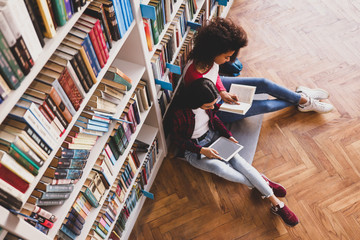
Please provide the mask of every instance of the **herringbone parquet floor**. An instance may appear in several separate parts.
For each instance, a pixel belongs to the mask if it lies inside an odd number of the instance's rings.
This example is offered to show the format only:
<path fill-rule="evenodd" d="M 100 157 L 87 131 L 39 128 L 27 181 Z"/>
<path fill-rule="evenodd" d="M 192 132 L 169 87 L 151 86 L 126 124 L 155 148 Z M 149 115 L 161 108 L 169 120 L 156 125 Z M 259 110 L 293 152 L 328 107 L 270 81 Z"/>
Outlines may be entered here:
<path fill-rule="evenodd" d="M 280 218 L 270 214 L 268 202 L 261 199 L 257 193 L 245 187 L 195 169 L 180 160 L 165 159 L 151 190 L 155 195 L 155 201 L 147 200 L 135 226 L 130 239 L 135 240 L 168 240 L 173 239 L 192 240 L 277 239 L 348 239 L 355 240 L 360 239 L 360 72 L 360 0 L 305 0 L 301 1 L 285 0 L 277 1 L 255 0 L 236 0 L 228 16 L 240 23 L 248 33 L 250 43 L 241 53 L 240 59 L 244 65 L 242 76 L 265 77 L 292 89 L 301 84 L 311 87 L 321 87 L 327 89 L 331 96 L 329 100 L 336 108 L 333 112 L 323 115 L 312 113 L 301 113 L 293 108 L 265 115 L 256 154 L 253 165 L 261 172 L 287 187 L 288 195 L 284 200 L 298 216 L 301 222 L 294 229 L 284 225 Z"/>

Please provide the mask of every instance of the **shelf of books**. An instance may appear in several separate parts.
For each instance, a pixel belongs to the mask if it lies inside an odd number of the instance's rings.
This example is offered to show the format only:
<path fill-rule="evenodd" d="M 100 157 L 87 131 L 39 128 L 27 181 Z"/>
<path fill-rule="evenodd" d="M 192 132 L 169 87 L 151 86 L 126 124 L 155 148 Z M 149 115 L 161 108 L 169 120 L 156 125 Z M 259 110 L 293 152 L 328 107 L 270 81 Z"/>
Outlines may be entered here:
<path fill-rule="evenodd" d="M 85 10 L 89 3 L 87 3 L 78 9 L 78 12 L 74 13 L 63 26 L 59 26 L 52 32 L 53 36 L 50 38 L 43 38 L 43 48 L 40 43 L 35 44 L 36 41 L 31 34 L 34 32 L 26 33 L 26 29 L 32 27 L 27 24 L 26 13 L 21 11 L 27 11 L 22 8 L 19 9 L 21 15 L 15 15 L 15 17 L 19 16 L 26 16 L 21 19 L 18 21 L 25 20 L 21 22 L 26 24 L 20 25 L 19 32 L 24 33 L 25 31 L 26 36 L 31 39 L 32 45 L 36 45 L 32 49 L 31 55 L 33 64 L 30 71 L 26 75 L 22 73 L 16 88 L 8 93 L 3 101 L 0 105 L 0 112 L 2 113 L 0 116 L 0 122 L 2 122 L 6 116 L 14 106 L 15 104 L 23 94 L 27 88 L 28 88 L 32 81 L 38 74 L 50 57 L 66 36 Z M 18 0 L 10 1 L 8 3 L 15 4 L 23 5 L 25 4 Z M 8 27 L 13 27 L 17 24 L 12 22 Z M 25 1 L 26 5 L 27 3 L 32 1 Z M 5 25 L 2 21 L 2 25 Z M 27 39 L 25 38 L 25 44 Z M 1 13 L 0 18 L 1 20 Z"/>
<path fill-rule="evenodd" d="M 177 88 L 181 73 L 186 63 L 188 54 L 192 47 L 192 31 L 189 26 L 201 25 L 217 2 L 212 0 L 145 0 L 141 2 L 128 0 L 0 0 L 0 89 L 0 240 L 10 238 L 10 233 L 25 239 L 121 239 L 128 238 L 146 198 L 154 197 L 149 191 L 167 151 L 162 119 Z M 144 5 L 149 7 L 151 13 L 148 17 L 142 10 Z M 227 9 L 222 7 L 215 14 L 226 13 Z M 165 106 L 159 98 L 166 100 Z"/>

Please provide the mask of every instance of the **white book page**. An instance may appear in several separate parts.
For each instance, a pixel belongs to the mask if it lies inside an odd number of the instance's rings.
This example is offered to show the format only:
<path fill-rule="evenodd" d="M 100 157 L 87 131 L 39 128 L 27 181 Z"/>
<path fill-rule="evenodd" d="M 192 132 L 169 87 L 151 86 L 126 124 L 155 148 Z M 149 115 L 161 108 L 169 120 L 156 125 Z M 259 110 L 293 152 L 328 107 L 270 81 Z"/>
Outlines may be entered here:
<path fill-rule="evenodd" d="M 232 84 L 230 88 L 229 93 L 235 94 L 238 98 L 240 103 L 246 103 L 250 104 L 252 103 L 256 88 L 257 87 L 252 86 L 236 84 Z"/>
<path fill-rule="evenodd" d="M 251 107 L 255 92 L 256 88 L 256 87 L 252 86 L 236 84 L 232 84 L 230 88 L 229 94 L 230 93 L 235 94 L 238 98 L 239 99 L 238 104 L 234 104 L 224 103 L 220 106 L 220 110 L 225 111 L 241 114 L 245 114 L 249 109 Z"/>

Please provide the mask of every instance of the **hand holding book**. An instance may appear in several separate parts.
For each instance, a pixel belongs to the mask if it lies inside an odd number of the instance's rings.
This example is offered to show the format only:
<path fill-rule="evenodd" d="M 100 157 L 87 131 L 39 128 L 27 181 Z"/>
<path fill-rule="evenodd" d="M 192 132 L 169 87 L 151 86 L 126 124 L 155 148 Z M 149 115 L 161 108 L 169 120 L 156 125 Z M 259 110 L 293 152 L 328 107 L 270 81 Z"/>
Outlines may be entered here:
<path fill-rule="evenodd" d="M 220 110 L 234 113 L 243 114 L 244 116 L 249 109 L 251 107 L 256 88 L 256 87 L 252 86 L 236 84 L 232 84 L 229 93 L 223 91 L 220 94 L 224 103 L 220 106 Z"/>

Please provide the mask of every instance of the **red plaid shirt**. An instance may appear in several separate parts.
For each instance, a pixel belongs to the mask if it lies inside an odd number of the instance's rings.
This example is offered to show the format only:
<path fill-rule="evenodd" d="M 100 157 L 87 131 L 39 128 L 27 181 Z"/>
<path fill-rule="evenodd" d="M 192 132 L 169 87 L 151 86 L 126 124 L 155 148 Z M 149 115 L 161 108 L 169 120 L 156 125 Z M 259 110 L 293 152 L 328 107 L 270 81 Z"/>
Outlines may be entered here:
<path fill-rule="evenodd" d="M 174 112 L 173 121 L 173 132 L 172 136 L 173 142 L 179 146 L 183 151 L 188 150 L 192 152 L 200 154 L 200 151 L 202 147 L 191 140 L 191 137 L 193 133 L 195 125 L 195 115 L 190 108 L 185 109 L 180 109 Z M 228 138 L 232 136 L 231 132 L 227 129 L 219 118 L 215 114 L 218 108 L 216 104 L 214 110 L 205 110 L 209 117 L 209 128 L 213 130 L 218 131 L 220 135 Z"/>

